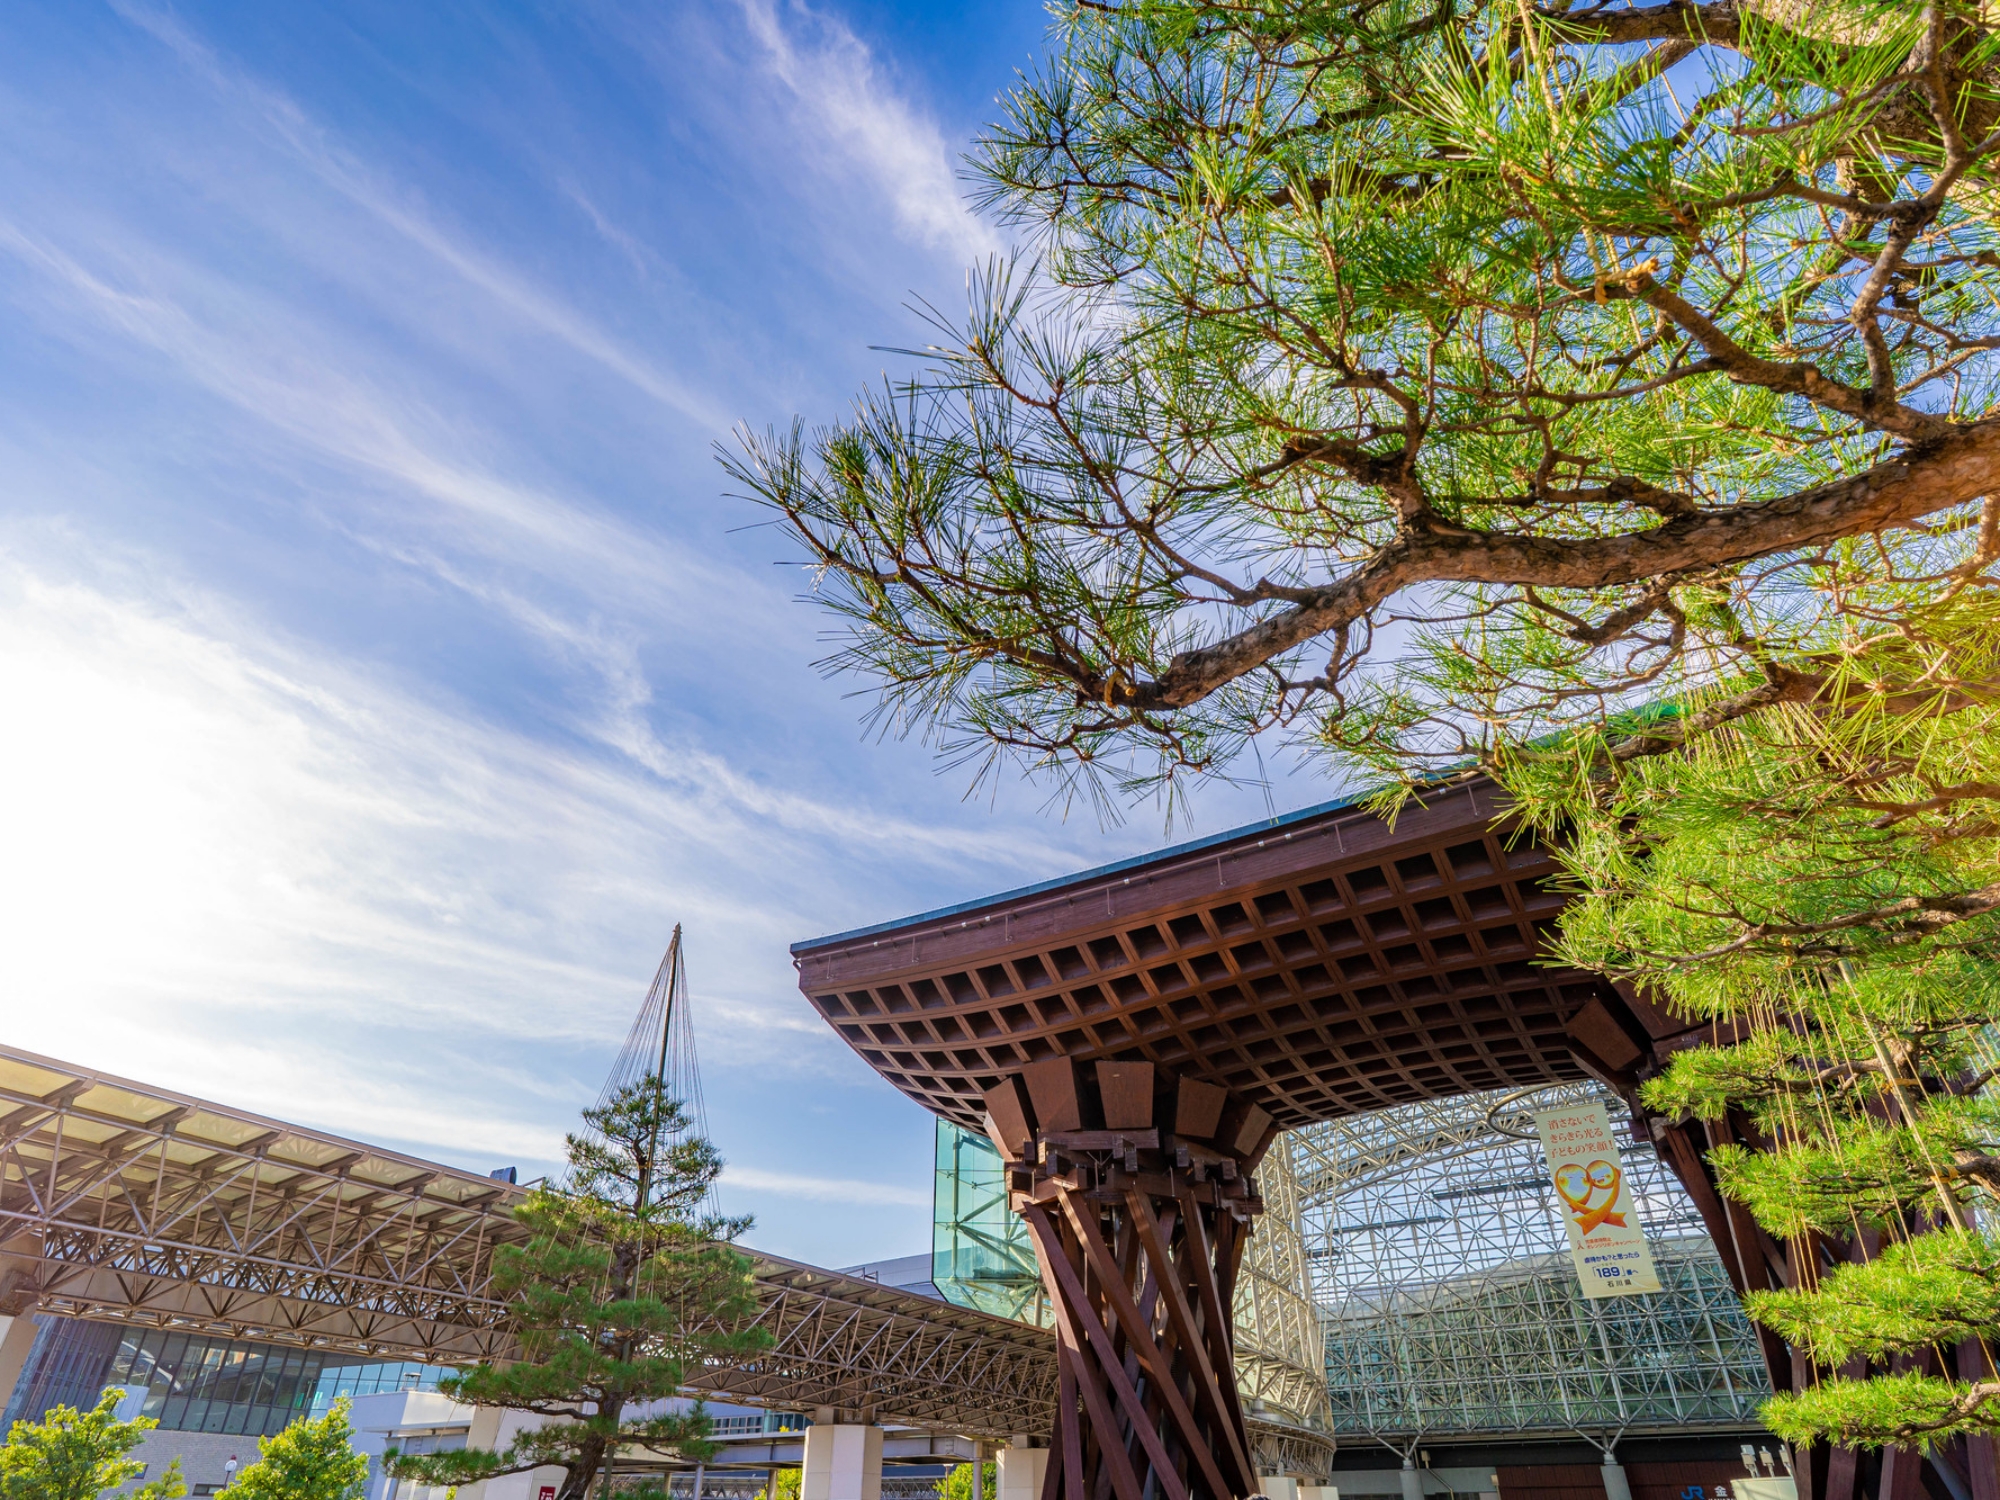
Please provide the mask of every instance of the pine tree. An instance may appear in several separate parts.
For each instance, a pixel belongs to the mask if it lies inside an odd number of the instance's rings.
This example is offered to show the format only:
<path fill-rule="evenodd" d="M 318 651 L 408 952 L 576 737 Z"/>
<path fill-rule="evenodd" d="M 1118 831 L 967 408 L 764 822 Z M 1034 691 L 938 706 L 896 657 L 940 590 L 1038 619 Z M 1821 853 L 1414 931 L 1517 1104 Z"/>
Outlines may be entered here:
<path fill-rule="evenodd" d="M 91 1500 L 144 1475 L 147 1465 L 128 1456 L 158 1424 L 153 1418 L 117 1419 L 116 1410 L 126 1393 L 119 1387 L 107 1387 L 95 1408 L 87 1412 L 60 1405 L 48 1411 L 40 1422 L 15 1421 L 0 1452 L 0 1500 Z M 178 1500 L 187 1493 L 178 1458 L 174 1458 L 160 1478 L 131 1491 L 133 1500 Z"/>
<path fill-rule="evenodd" d="M 2000 30 L 1977 0 L 1765 0 L 1621 6 L 1500 0 L 1316 0 L 1290 4 L 1058 3 L 1058 51 L 1009 95 L 971 163 L 982 203 L 1025 244 L 1023 259 L 975 274 L 966 317 L 945 321 L 914 370 L 834 425 L 751 438 L 726 463 L 743 492 L 775 514 L 842 628 L 830 664 L 871 683 L 883 725 L 933 735 L 947 755 L 1020 768 L 1081 792 L 1136 795 L 1230 768 L 1261 732 L 1295 736 L 1388 770 L 1441 769 L 1624 703 L 1741 675 L 1749 701 L 1805 701 L 1820 681 L 1802 657 L 1840 601 L 1828 581 L 1879 536 L 1876 573 L 1913 582 L 2000 557 L 2000 422 L 1992 405 L 2000 364 Z M 1460 692 L 1494 646 L 1529 646 L 1507 696 Z"/>
<path fill-rule="evenodd" d="M 2000 1242 L 1988 1231 L 2000 1209 L 2000 1101 L 1989 1088 L 2000 1043 L 2000 692 L 2000 600 L 1964 596 L 1906 614 L 1900 628 L 1825 654 L 1835 686 L 1811 705 L 1773 706 L 1706 733 L 1681 735 L 1677 754 L 1618 759 L 1621 740 L 1587 737 L 1517 753 L 1507 779 L 1562 846 L 1578 895 L 1563 919 L 1562 958 L 1634 983 L 1688 1016 L 1715 1021 L 1728 1044 L 1685 1051 L 1641 1091 L 1645 1104 L 1668 1116 L 1747 1120 L 1759 1147 L 1725 1146 L 1710 1155 L 1720 1187 L 1813 1272 L 1817 1284 L 1749 1296 L 1749 1312 L 1835 1377 L 1767 1404 L 1765 1422 L 1790 1441 L 1937 1446 L 1958 1433 L 2000 1431 Z M 1679 716 L 1698 720 L 1706 705 L 1693 699 Z"/>
<path fill-rule="evenodd" d="M 832 426 L 755 437 L 724 461 L 741 489 L 775 514 L 844 631 L 829 665 L 869 681 L 882 725 L 922 734 L 987 775 L 1008 764 L 1104 807 L 1232 771 L 1259 737 L 1280 736 L 1396 805 L 1478 771 L 1501 778 L 1546 833 L 1569 839 L 1580 904 L 1565 921 L 1564 956 L 1718 1021 L 1730 1046 L 1684 1054 L 1646 1096 L 1655 1109 L 1727 1116 L 1753 1139 L 1716 1160 L 1724 1185 L 1824 1279 L 1752 1309 L 1825 1368 L 1850 1372 L 1772 1406 L 1781 1431 L 1861 1443 L 1932 1441 L 1993 1423 L 1991 1157 L 2000 1145 L 1982 1090 L 2000 888 L 1993 708 L 2000 681 L 2000 29 L 1975 0 L 1706 0 L 1629 6 L 1526 0 L 1334 0 L 1280 5 L 1076 0 L 1057 6 L 1056 53 L 1012 92 L 973 161 L 981 201 L 1027 248 L 973 278 L 971 305 L 909 373 Z"/>
<path fill-rule="evenodd" d="M 259 1439 L 259 1460 L 239 1472 L 224 1493 L 228 1500 L 358 1500 L 366 1489 L 368 1459 L 351 1448 L 350 1400 L 340 1397 L 320 1419 L 300 1418 L 275 1435 Z"/>
<path fill-rule="evenodd" d="M 701 1210 L 722 1163 L 708 1140 L 692 1134 L 681 1104 L 665 1096 L 661 1079 L 651 1075 L 583 1114 L 589 1133 L 565 1138 L 570 1170 L 562 1187 L 539 1189 L 515 1212 L 531 1233 L 528 1243 L 495 1250 L 494 1289 L 511 1300 L 520 1346 L 518 1362 L 484 1364 L 439 1382 L 441 1391 L 457 1400 L 551 1419 L 521 1432 L 503 1453 L 471 1449 L 415 1456 L 390 1449 L 383 1460 L 388 1472 L 435 1485 L 462 1484 L 546 1466 L 565 1470 L 559 1500 L 580 1500 L 622 1449 L 700 1459 L 717 1451 L 705 1438 L 710 1422 L 701 1408 L 662 1411 L 659 1404 L 680 1394 L 687 1362 L 712 1355 L 740 1356 L 769 1345 L 769 1334 L 742 1324 L 756 1310 L 749 1261 L 726 1243 L 749 1227 L 750 1220 L 706 1217 Z"/>

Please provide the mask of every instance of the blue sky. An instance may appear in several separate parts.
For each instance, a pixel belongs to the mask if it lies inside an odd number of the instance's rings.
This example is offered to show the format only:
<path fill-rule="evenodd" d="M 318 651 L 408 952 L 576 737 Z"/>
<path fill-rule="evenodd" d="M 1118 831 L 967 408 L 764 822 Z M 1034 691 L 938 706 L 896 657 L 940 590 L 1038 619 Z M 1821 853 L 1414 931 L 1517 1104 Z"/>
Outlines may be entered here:
<path fill-rule="evenodd" d="M 290 4 L 56 0 L 7 7 L 0 43 L 0 746 L 0 1006 L 10 1043 L 473 1167 L 544 1169 L 603 1078 L 676 920 L 686 924 L 711 1129 L 730 1164 L 725 1205 L 759 1216 L 753 1244 L 831 1265 L 927 1248 L 931 1125 L 832 1038 L 797 994 L 786 945 L 1138 852 L 1164 836 L 1151 809 L 1118 830 L 1055 817 L 1024 787 L 978 802 L 918 744 L 864 741 L 852 684 L 811 670 L 823 626 L 781 541 L 726 490 L 711 449 L 732 427 L 835 417 L 885 363 L 869 346 L 921 341 L 910 298 L 957 304 L 967 266 L 1005 245 L 964 210 L 957 160 L 1044 32 L 1032 4 L 802 6 L 769 0 L 654 5 Z M 1196 833 L 1263 815 L 1262 793 L 1219 788 L 1195 800 Z M 1275 789 L 1280 808 L 1329 794 L 1308 776 Z"/>

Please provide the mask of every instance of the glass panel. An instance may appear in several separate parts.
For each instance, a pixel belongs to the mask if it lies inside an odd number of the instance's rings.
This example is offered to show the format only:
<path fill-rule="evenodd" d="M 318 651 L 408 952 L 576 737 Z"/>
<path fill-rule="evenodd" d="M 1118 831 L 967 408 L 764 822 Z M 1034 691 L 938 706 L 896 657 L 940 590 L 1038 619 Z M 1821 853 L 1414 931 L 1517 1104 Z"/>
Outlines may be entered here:
<path fill-rule="evenodd" d="M 329 1363 L 319 1370 L 309 1398 L 310 1409 L 316 1414 L 322 1413 L 339 1397 L 354 1397 L 403 1390 L 435 1390 L 440 1378 L 453 1372 L 450 1367 L 432 1366 L 410 1362 L 378 1362 Z"/>
<path fill-rule="evenodd" d="M 251 1365 L 251 1374 L 246 1378 L 242 1400 L 253 1406 L 268 1406 L 276 1399 L 279 1382 L 291 1351 L 276 1347 L 260 1347 L 255 1350 Z"/>
<path fill-rule="evenodd" d="M 208 1392 L 211 1400 L 232 1405 L 246 1394 L 251 1383 L 245 1376 L 252 1355 L 245 1346 L 226 1343 L 220 1346 L 220 1358 Z"/>
<path fill-rule="evenodd" d="M 125 1331 L 116 1325 L 34 1314 L 35 1338 L 7 1406 L 5 1422 L 21 1419 L 40 1420 L 46 1411 L 61 1404 L 89 1411 L 108 1383 Z"/>
<path fill-rule="evenodd" d="M 165 1415 L 169 1399 L 176 1393 L 178 1363 L 186 1345 L 186 1336 L 156 1332 L 148 1334 L 145 1345 L 151 1366 L 149 1395 L 141 1413 L 157 1421 L 164 1427 L 171 1427 Z"/>
<path fill-rule="evenodd" d="M 1663 1285 L 1660 1293 L 1592 1301 L 1583 1297 L 1539 1144 L 1495 1129 L 1485 1111 L 1530 1109 L 1598 1095 L 1596 1085 L 1578 1084 L 1549 1089 L 1538 1104 L 1494 1094 L 1406 1106 L 1305 1128 L 1289 1137 L 1299 1158 L 1312 1164 L 1304 1212 L 1336 1431 L 1376 1438 L 1449 1433 L 1675 1429 L 1683 1425 L 1748 1425 L 1769 1390 L 1758 1347 L 1694 1205 L 1648 1139 L 1631 1135 L 1627 1110 L 1612 1110 L 1629 1183 Z"/>
<path fill-rule="evenodd" d="M 136 1385 L 148 1389 L 140 1414 L 171 1430 L 198 1430 L 252 1436 L 275 1432 L 309 1409 L 325 1356 L 312 1351 L 77 1320 L 45 1318 L 17 1391 L 16 1402 L 24 1408 L 38 1399 L 50 1404 L 92 1405 L 105 1384 Z M 352 1362 L 342 1366 L 351 1389 L 434 1388 L 441 1370 L 417 1365 Z"/>
<path fill-rule="evenodd" d="M 288 1420 L 306 1413 L 318 1364 L 317 1357 L 310 1357 L 303 1351 L 289 1351 L 282 1372 L 277 1382 L 274 1403 Z"/>
<path fill-rule="evenodd" d="M 934 1199 L 933 1284 L 948 1302 L 1044 1327 L 1052 1322 L 1025 1223 L 1009 1208 L 1003 1164 L 996 1148 L 983 1136 L 941 1120 L 936 1129 L 936 1173 Z"/>
<path fill-rule="evenodd" d="M 138 1384 L 144 1382 L 134 1378 L 134 1370 L 142 1362 L 142 1346 L 144 1330 L 130 1330 L 122 1337 L 108 1374 L 110 1382 L 120 1384 Z"/>

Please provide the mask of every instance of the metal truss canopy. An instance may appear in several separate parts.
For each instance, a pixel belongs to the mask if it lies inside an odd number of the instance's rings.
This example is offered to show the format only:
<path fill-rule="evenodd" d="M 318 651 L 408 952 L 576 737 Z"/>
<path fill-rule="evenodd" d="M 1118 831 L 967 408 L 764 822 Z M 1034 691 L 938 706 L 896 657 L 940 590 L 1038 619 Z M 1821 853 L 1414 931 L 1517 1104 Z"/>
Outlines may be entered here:
<path fill-rule="evenodd" d="M 710 1365 L 689 1372 L 689 1389 L 701 1395 L 741 1403 L 807 1411 L 822 1407 L 870 1415 L 875 1420 L 993 1438 L 1046 1430 L 1055 1408 L 1057 1372 L 1053 1339 L 1043 1330 L 842 1274 L 752 1252 L 760 1308 L 754 1322 L 774 1334 L 776 1345 L 753 1361 Z"/>
<path fill-rule="evenodd" d="M 1237 1381 L 1249 1411 L 1271 1411 L 1296 1430 L 1292 1446 L 1312 1451 L 1314 1462 L 1287 1461 L 1277 1472 L 1312 1475 L 1324 1471 L 1334 1449 L 1323 1332 L 1313 1300 L 1294 1132 L 1285 1132 L 1275 1140 L 1258 1170 L 1257 1185 L 1265 1204 L 1238 1280 L 1233 1311 Z"/>
<path fill-rule="evenodd" d="M 509 1212 L 515 1191 L 501 1182 L 9 1048 L 0 1052 L 0 1311 L 48 1310 L 202 1329 L 273 1342 L 412 1356 L 437 1362 L 495 1357 L 510 1347 L 503 1304 L 487 1290 L 492 1247 L 518 1233 Z"/>
<path fill-rule="evenodd" d="M 3 1046 L 0 1050 L 0 1313 L 43 1312 L 444 1364 L 509 1358 L 516 1348 L 504 1304 L 489 1285 L 493 1247 L 526 1238 L 510 1212 L 524 1191 L 498 1181 Z M 750 1250 L 758 1291 L 757 1322 L 773 1333 L 776 1345 L 753 1360 L 690 1371 L 691 1390 L 757 1406 L 873 1410 L 877 1419 L 993 1438 L 1047 1427 L 1057 1384 L 1052 1340 L 1041 1330 Z"/>
<path fill-rule="evenodd" d="M 1755 1424 L 1757 1405 L 1771 1392 L 1758 1345 L 1689 1195 L 1647 1139 L 1617 1125 L 1625 1170 L 1664 1285 L 1658 1294 L 1590 1301 L 1582 1297 L 1533 1123 L 1533 1110 L 1605 1095 L 1601 1085 L 1579 1083 L 1521 1095 L 1434 1101 L 1308 1127 L 1290 1138 L 1303 1189 L 1301 1211 L 1324 1327 L 1336 1429 L 1404 1446 L 1421 1437 L 1640 1432 L 1740 1431 Z"/>

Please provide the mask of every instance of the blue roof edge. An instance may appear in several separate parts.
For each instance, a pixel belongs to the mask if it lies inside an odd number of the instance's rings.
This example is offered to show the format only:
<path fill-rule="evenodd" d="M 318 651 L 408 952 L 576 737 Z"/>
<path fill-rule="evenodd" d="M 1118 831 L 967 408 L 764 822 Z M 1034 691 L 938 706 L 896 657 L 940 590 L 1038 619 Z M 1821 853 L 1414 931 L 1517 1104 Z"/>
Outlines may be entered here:
<path fill-rule="evenodd" d="M 1331 813 L 1355 807 L 1380 788 L 1369 789 L 1194 840 L 1073 873 L 913 915 L 791 944 L 789 951 L 794 957 L 816 949 L 903 929 L 1147 866 Z"/>

